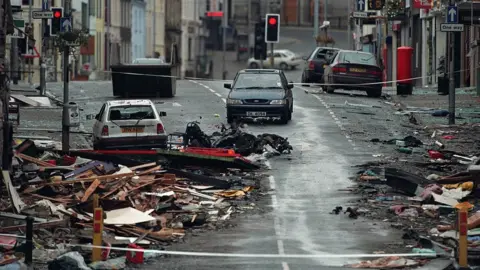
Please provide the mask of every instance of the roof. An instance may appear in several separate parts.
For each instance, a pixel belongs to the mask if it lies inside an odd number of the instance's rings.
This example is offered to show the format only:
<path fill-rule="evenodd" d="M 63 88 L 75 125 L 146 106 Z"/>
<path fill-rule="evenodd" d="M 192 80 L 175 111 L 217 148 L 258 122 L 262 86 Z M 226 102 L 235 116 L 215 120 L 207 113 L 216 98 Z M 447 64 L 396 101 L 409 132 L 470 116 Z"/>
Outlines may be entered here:
<path fill-rule="evenodd" d="M 274 69 L 243 69 L 245 70 L 240 70 L 239 73 L 280 73 L 280 70 Z"/>
<path fill-rule="evenodd" d="M 107 101 L 107 105 L 111 107 L 120 106 L 136 105 L 138 106 L 153 105 L 153 103 L 151 100 L 145 99 L 134 99 L 130 100 L 117 100 Z"/>
<path fill-rule="evenodd" d="M 340 50 L 340 52 L 346 52 L 353 53 L 366 54 L 370 55 L 373 53 L 361 51 L 351 50 Z"/>

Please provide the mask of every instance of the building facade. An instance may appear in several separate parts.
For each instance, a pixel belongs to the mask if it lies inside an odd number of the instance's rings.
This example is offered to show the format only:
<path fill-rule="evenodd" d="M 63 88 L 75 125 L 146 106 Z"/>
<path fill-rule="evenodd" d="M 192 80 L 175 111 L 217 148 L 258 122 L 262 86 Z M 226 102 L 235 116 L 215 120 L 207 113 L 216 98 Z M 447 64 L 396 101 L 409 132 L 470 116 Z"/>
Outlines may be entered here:
<path fill-rule="evenodd" d="M 198 59 L 197 56 L 201 55 L 200 49 L 202 47 L 200 43 L 201 39 L 199 38 L 202 25 L 202 22 L 199 17 L 204 15 L 206 10 L 206 0 L 200 0 L 196 1 L 182 0 L 182 29 L 181 27 L 182 34 L 181 59 L 181 70 L 182 76 L 194 77 Z"/>
<path fill-rule="evenodd" d="M 165 0 L 148 0 L 146 6 L 146 43 L 145 47 L 147 56 L 155 57 L 156 54 L 164 58 L 165 56 Z"/>
<path fill-rule="evenodd" d="M 132 34 L 131 42 L 132 50 L 132 60 L 139 58 L 145 58 L 146 56 L 146 12 L 146 4 L 144 0 L 132 0 Z"/>
<path fill-rule="evenodd" d="M 132 0 L 118 0 L 120 3 L 120 13 L 121 17 L 120 24 L 120 63 L 131 63 L 132 61 L 132 4 Z"/>

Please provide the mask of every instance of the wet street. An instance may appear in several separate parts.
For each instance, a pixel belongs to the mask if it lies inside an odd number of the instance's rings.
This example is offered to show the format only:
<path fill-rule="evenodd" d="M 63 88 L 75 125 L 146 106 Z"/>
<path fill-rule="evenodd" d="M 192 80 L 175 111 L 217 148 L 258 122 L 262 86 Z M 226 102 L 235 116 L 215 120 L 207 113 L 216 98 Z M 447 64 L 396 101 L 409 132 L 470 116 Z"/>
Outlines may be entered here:
<path fill-rule="evenodd" d="M 252 215 L 247 212 L 239 217 L 237 227 L 216 231 L 211 231 L 189 238 L 187 242 L 171 246 L 168 250 L 221 253 L 264 254 L 318 254 L 318 258 L 292 259 L 172 256 L 158 260 L 163 269 L 310 269 L 337 269 L 348 263 L 357 262 L 362 258 L 342 258 L 339 254 L 364 254 L 376 251 L 399 237 L 385 225 L 362 219 L 349 219 L 347 215 L 330 215 L 331 210 L 337 206 L 347 207 L 355 197 L 351 193 L 339 191 L 352 185 L 350 178 L 355 172 L 353 166 L 375 159 L 374 155 L 382 153 L 381 146 L 374 146 L 368 140 L 377 134 L 392 136 L 403 134 L 397 119 L 389 105 L 381 99 L 369 98 L 362 92 L 340 92 L 333 94 L 323 94 L 318 87 L 303 87 L 297 84 L 294 89 L 294 109 L 292 121 L 286 126 L 273 123 L 259 124 L 248 124 L 248 129 L 254 133 L 274 133 L 288 138 L 294 149 L 291 155 L 269 159 L 269 177 L 265 184 L 270 186 L 270 191 L 258 205 L 268 210 L 263 214 Z M 182 80 L 177 83 L 177 97 L 155 100 L 159 111 L 167 111 L 164 121 L 168 132 L 179 131 L 183 132 L 188 121 L 199 121 L 202 128 L 208 132 L 216 129 L 217 124 L 226 122 L 225 102 L 228 94 L 221 81 Z M 71 99 L 80 105 L 84 115 L 97 113 L 103 102 L 112 98 L 111 82 L 71 82 Z M 60 128 L 61 108 L 25 110 L 22 123 L 25 127 Z M 288 29 L 281 33 L 297 40 L 286 48 L 305 56 L 312 50 L 311 31 Z M 346 32 L 331 33 L 337 41 L 336 47 L 346 47 Z M 302 68 L 286 72 L 288 79 L 299 83 Z M 49 84 L 49 91 L 61 99 L 62 84 Z M 90 132 L 93 122 L 85 119 L 84 129 Z M 40 115 L 48 120 L 38 121 L 35 117 Z"/>

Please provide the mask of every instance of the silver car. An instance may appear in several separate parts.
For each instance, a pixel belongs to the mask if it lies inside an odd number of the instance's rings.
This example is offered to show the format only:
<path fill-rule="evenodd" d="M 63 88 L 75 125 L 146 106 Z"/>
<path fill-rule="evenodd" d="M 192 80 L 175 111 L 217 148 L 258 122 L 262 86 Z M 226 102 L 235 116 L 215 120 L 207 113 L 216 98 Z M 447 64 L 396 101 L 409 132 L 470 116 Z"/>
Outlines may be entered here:
<path fill-rule="evenodd" d="M 166 131 L 163 123 L 161 117 L 166 116 L 166 112 L 162 112 L 158 113 L 152 100 L 115 100 L 104 103 L 99 112 L 95 117 L 95 123 L 93 126 L 93 148 L 98 150 L 105 149 L 139 149 L 166 148 L 168 139 Z"/>

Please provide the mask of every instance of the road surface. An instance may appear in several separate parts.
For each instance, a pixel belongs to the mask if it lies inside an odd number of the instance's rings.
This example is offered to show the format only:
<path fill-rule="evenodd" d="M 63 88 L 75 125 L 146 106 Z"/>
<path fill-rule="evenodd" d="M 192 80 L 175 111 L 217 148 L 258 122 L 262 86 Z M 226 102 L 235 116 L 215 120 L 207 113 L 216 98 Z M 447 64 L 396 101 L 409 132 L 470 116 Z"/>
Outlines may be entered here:
<path fill-rule="evenodd" d="M 369 143 L 368 139 L 380 136 L 384 139 L 401 135 L 404 131 L 397 124 L 399 120 L 381 99 L 368 98 L 362 93 L 312 94 L 320 88 L 305 88 L 297 85 L 293 90 L 295 97 L 293 119 L 288 125 L 264 124 L 249 124 L 249 130 L 254 133 L 275 133 L 289 138 L 294 150 L 291 155 L 271 159 L 268 183 L 272 189 L 259 206 L 268 209 L 265 214 L 250 215 L 247 211 L 238 221 L 238 226 L 228 229 L 207 232 L 191 238 L 186 243 L 173 245 L 169 250 L 255 254 L 317 254 L 333 256 L 329 258 L 297 259 L 178 257 L 161 258 L 153 263 L 165 269 L 196 269 L 200 270 L 227 269 L 337 269 L 347 263 L 360 261 L 360 258 L 334 258 L 339 254 L 363 254 L 381 250 L 387 244 L 400 239 L 398 233 L 392 231 L 385 225 L 362 219 L 351 219 L 346 215 L 330 215 L 331 210 L 337 206 L 346 206 L 356 197 L 338 190 L 352 185 L 350 178 L 355 172 L 352 166 L 374 159 L 373 155 L 381 153 L 382 149 Z M 228 93 L 221 81 L 205 81 L 184 80 L 178 81 L 176 97 L 169 99 L 156 99 L 158 110 L 167 112 L 164 122 L 168 131 L 184 131 L 187 122 L 197 120 L 201 122 L 201 127 L 208 132 L 221 122 L 226 122 L 225 101 Z M 71 82 L 71 99 L 79 104 L 85 115 L 97 113 L 103 102 L 112 98 L 111 82 Z M 22 126 L 33 128 L 60 128 L 61 108 L 46 109 L 25 109 L 22 113 Z M 311 32 L 294 30 L 287 33 L 299 40 L 288 49 L 300 53 L 308 53 L 314 48 L 307 43 Z M 62 83 L 48 84 L 48 91 L 62 99 Z M 298 83 L 302 70 L 294 70 L 287 73 L 288 78 Z M 91 130 L 93 120 L 84 120 L 84 130 Z M 347 35 L 338 31 L 339 38 Z"/>

